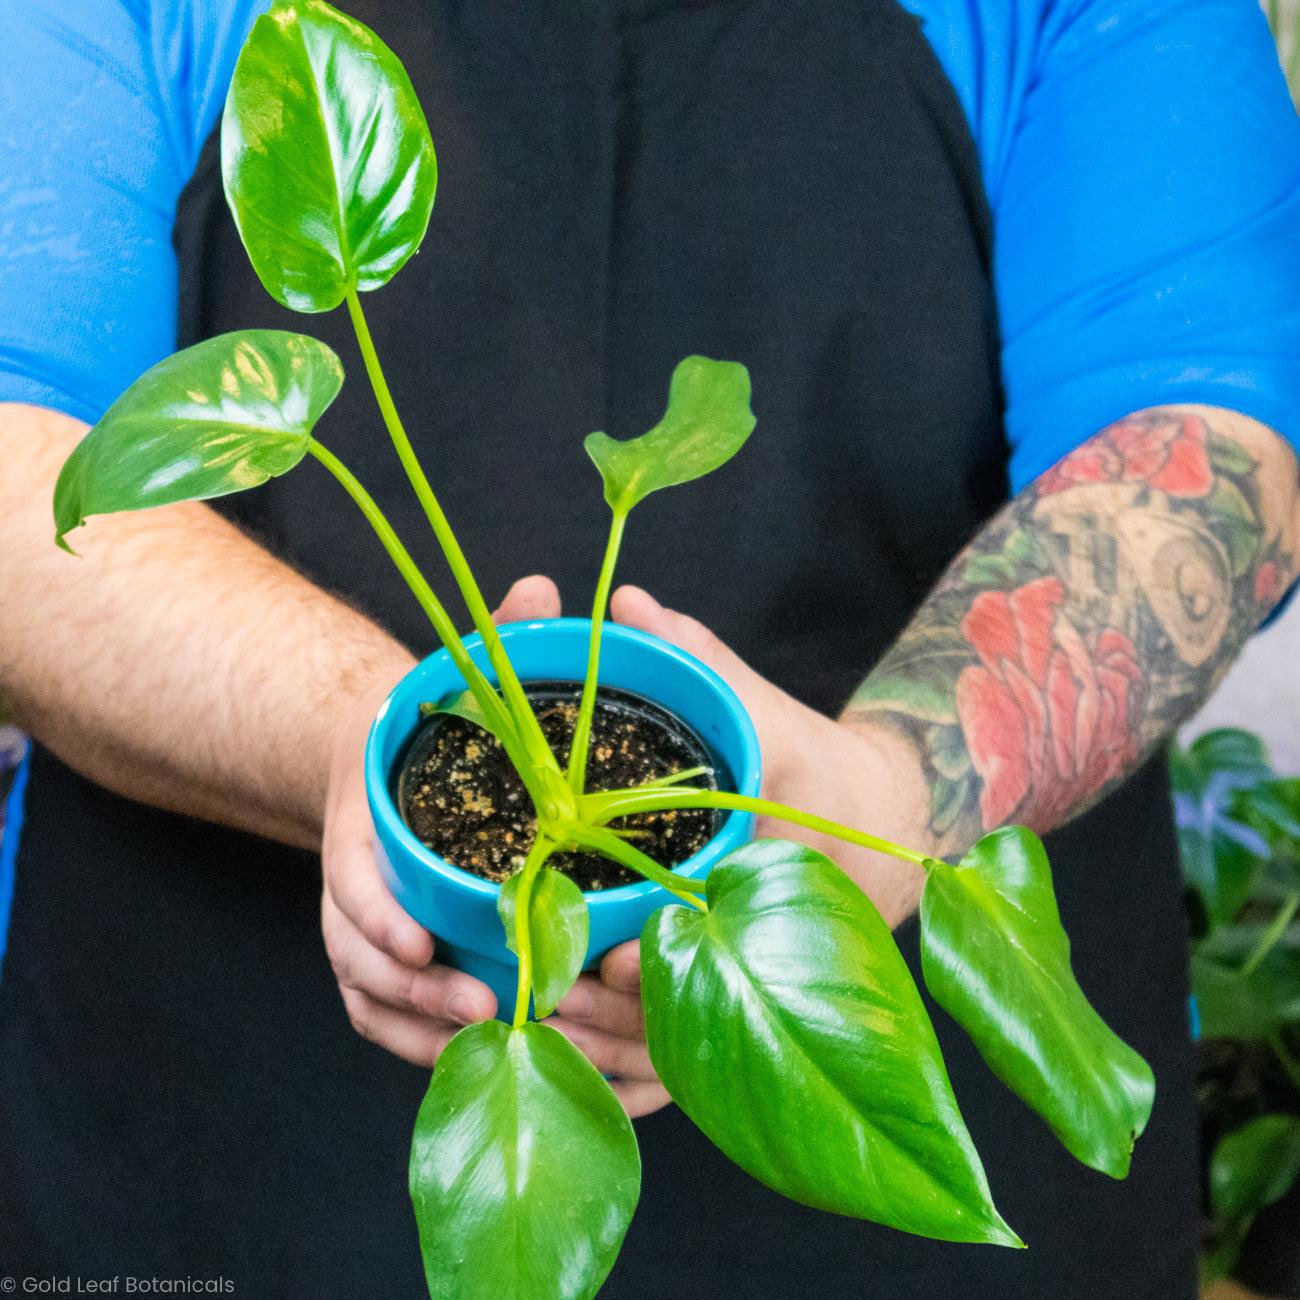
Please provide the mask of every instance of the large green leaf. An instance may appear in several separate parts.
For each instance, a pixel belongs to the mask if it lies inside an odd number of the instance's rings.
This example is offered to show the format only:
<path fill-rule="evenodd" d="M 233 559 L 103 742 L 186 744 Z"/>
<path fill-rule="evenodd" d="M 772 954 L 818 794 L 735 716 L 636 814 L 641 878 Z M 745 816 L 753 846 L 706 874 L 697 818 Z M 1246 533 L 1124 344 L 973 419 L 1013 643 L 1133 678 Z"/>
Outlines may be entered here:
<path fill-rule="evenodd" d="M 1300 1117 L 1287 1114 L 1264 1114 L 1226 1135 L 1216 1147 L 1210 1163 L 1210 1196 L 1213 1213 L 1231 1219 L 1248 1219 L 1282 1198 L 1300 1175 Z"/>
<path fill-rule="evenodd" d="M 889 929 L 865 895 L 826 856 L 787 841 L 758 841 L 731 854 L 707 879 L 708 913 L 671 905 L 649 918 L 642 937 L 643 996 L 650 1055 L 661 1079 L 681 1108 L 731 1159 L 774 1190 L 809 1205 L 945 1240 L 1021 1244 L 993 1207 L 983 1169 L 956 1105 L 931 1023 Z"/>
<path fill-rule="evenodd" d="M 608 1085 L 585 1057 L 552 1027 L 531 1022 L 515 1031 L 497 1020 L 460 1030 L 442 1055 L 417 1119 L 410 1162 L 410 1184 L 431 1300 L 586 1300 L 598 1291 L 616 1258 L 640 1192 L 640 1157 L 630 1122 Z"/>
<path fill-rule="evenodd" d="M 589 939 L 589 915 L 581 890 L 572 880 L 558 871 L 543 867 L 534 879 L 529 898 L 529 921 L 533 966 L 532 984 L 535 1014 L 539 1019 L 548 1016 L 573 985 L 581 970 Z M 507 947 L 516 952 L 515 933 L 518 887 L 523 873 L 517 872 L 503 883 L 498 898 L 498 911 L 505 929 Z"/>
<path fill-rule="evenodd" d="M 1040 840 L 1026 828 L 1012 826 L 982 837 L 956 868 L 940 862 L 931 867 L 921 903 L 921 938 L 924 976 L 931 994 L 968 1032 L 992 1071 L 1046 1120 L 1068 1150 L 1086 1164 L 1119 1179 L 1127 1175 L 1133 1143 L 1145 1127 L 1154 1098 L 1154 1079 L 1148 1064 L 1110 1030 L 1085 997 L 1072 972 L 1069 941 L 1060 921 L 1048 861 Z"/>
<path fill-rule="evenodd" d="M 141 376 L 111 407 L 74 450 L 61 471 L 53 498 L 58 543 L 68 549 L 64 536 L 90 516 L 212 498 L 252 488 L 294 467 L 305 456 L 314 424 L 336 396 L 344 378 L 340 361 L 328 346 L 307 336 L 273 330 L 249 330 L 221 335 L 168 357 Z"/>
<path fill-rule="evenodd" d="M 425 118 L 406 73 L 395 55 L 369 29 L 320 0 L 282 0 L 256 21 L 237 62 L 222 121 L 222 166 L 227 199 L 254 269 L 270 294 L 284 306 L 303 312 L 327 311 L 340 303 L 349 289 L 370 290 L 385 284 L 419 247 L 428 225 L 436 187 L 436 160 Z"/>
<path fill-rule="evenodd" d="M 603 432 L 590 433 L 583 445 L 602 476 L 606 501 L 616 513 L 624 514 L 653 491 L 694 480 L 720 467 L 741 448 L 754 428 L 755 418 L 750 408 L 750 383 L 747 369 L 739 363 L 717 361 L 701 356 L 689 356 L 677 365 L 671 381 L 667 408 L 661 421 L 642 436 L 619 442 Z"/>

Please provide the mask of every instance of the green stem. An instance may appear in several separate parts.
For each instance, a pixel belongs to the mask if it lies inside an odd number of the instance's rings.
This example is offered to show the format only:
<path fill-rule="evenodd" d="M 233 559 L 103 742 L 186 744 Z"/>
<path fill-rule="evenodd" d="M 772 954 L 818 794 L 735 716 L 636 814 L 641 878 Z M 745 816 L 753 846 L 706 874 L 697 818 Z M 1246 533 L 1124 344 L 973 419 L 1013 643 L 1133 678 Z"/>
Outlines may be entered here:
<path fill-rule="evenodd" d="M 532 885 L 544 862 L 556 846 L 539 834 L 535 840 L 520 871 L 520 880 L 515 899 L 515 927 L 514 944 L 518 960 L 518 985 L 512 1025 L 514 1029 L 520 1029 L 527 1021 L 532 991 L 532 949 L 529 916 Z"/>
<path fill-rule="evenodd" d="M 591 729 L 595 707 L 602 632 L 617 558 L 620 549 L 627 515 L 615 509 L 593 603 L 587 667 L 581 703 L 570 750 L 568 765 L 568 782 L 574 794 L 581 795 L 584 788 Z"/>
<path fill-rule="evenodd" d="M 1295 1087 L 1300 1091 L 1300 1063 L 1287 1047 L 1280 1030 L 1273 1030 L 1268 1034 L 1267 1039 L 1281 1066 Z"/>
<path fill-rule="evenodd" d="M 401 463 L 439 543 L 475 627 L 479 633 L 526 750 L 536 763 L 558 767 L 506 652 L 473 573 L 417 457 L 398 414 L 380 364 L 356 289 L 350 289 L 345 298 L 363 359 L 383 419 Z"/>
<path fill-rule="evenodd" d="M 422 608 L 485 715 L 501 730 L 497 733 L 516 766 L 520 768 L 520 776 L 536 801 L 542 795 L 531 771 L 521 766 L 520 741 L 500 698 L 470 656 L 450 617 L 378 505 L 348 467 L 315 438 L 309 438 L 307 451 L 330 472 L 358 506 Z"/>
<path fill-rule="evenodd" d="M 928 868 L 931 859 L 926 855 L 869 834 L 776 802 L 727 792 L 686 788 L 648 791 L 628 790 L 605 792 L 583 796 L 581 811 L 585 819 L 596 825 L 602 825 L 614 818 L 642 812 L 690 808 L 705 808 L 744 811 L 791 823 Z"/>
<path fill-rule="evenodd" d="M 1283 936 L 1300 906 L 1300 891 L 1293 891 L 1288 896 L 1268 927 L 1261 935 L 1255 947 L 1247 957 L 1240 968 L 1240 974 L 1243 979 L 1254 973 Z"/>
<path fill-rule="evenodd" d="M 576 823 L 565 827 L 566 838 L 578 846 L 601 854 L 642 875 L 698 910 L 707 911 L 707 907 L 697 895 L 702 896 L 706 890 L 704 883 L 677 874 L 663 867 L 633 845 L 619 838 L 608 829 L 581 823 Z"/>

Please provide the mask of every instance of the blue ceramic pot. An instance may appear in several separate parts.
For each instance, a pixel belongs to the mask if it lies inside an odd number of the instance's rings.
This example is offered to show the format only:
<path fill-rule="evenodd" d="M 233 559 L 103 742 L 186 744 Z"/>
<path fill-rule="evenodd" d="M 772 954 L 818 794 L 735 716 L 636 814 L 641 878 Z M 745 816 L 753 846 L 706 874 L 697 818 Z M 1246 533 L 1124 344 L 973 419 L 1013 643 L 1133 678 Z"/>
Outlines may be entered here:
<path fill-rule="evenodd" d="M 365 762 L 368 797 L 380 847 L 380 866 L 386 882 L 407 912 L 437 937 L 437 960 L 475 976 L 494 990 L 503 1019 L 513 1010 L 517 978 L 516 958 L 507 948 L 497 910 L 498 887 L 447 862 L 422 845 L 404 823 L 393 796 L 395 772 L 419 723 L 418 705 L 465 689 L 465 682 L 444 649 L 418 664 L 397 686 L 379 711 L 368 738 Z M 636 630 L 608 623 L 602 639 L 601 683 L 648 697 L 689 725 L 725 765 L 734 791 L 756 797 L 760 784 L 760 755 L 753 726 L 735 693 L 706 665 L 674 646 Z M 502 626 L 500 636 L 522 681 L 581 680 L 585 672 L 590 626 L 588 619 L 562 618 Z M 657 885 L 643 882 L 586 894 L 591 932 L 585 967 L 594 968 L 609 949 L 639 935 L 646 918 L 673 897 Z M 752 836 L 753 817 L 732 812 L 707 846 L 676 869 L 680 874 L 697 878 Z M 478 635 L 465 639 L 473 659 L 491 679 L 495 679 Z"/>

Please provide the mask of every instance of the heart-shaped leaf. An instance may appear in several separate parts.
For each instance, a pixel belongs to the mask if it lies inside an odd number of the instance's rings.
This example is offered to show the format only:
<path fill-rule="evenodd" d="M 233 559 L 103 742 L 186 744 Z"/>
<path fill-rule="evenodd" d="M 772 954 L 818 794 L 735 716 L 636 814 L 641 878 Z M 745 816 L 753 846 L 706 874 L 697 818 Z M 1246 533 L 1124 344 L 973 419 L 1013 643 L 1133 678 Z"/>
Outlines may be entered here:
<path fill-rule="evenodd" d="M 1022 826 L 998 829 L 977 842 L 956 868 L 940 862 L 932 864 L 921 903 L 921 938 L 924 978 L 933 997 L 963 1026 L 994 1073 L 1047 1121 L 1067 1149 L 1081 1161 L 1118 1179 L 1127 1175 L 1133 1144 L 1146 1125 L 1154 1098 L 1154 1078 L 1147 1063 L 1108 1028 L 1084 995 L 1072 972 L 1069 941 L 1060 921 L 1047 856 L 1037 836 Z"/>
<path fill-rule="evenodd" d="M 410 1184 L 431 1300 L 502 1300 L 503 1296 L 538 1300 L 586 1300 L 596 1294 L 614 1262 L 639 1197 L 640 1157 L 630 1121 L 609 1087 L 589 1061 L 556 1030 L 533 1022 L 515 1031 L 497 1020 L 460 1030 L 441 1056 L 416 1122 L 410 1165 Z"/>
<path fill-rule="evenodd" d="M 728 856 L 707 878 L 708 913 L 670 905 L 649 918 L 642 937 L 643 996 L 650 1055 L 662 1081 L 684 1111 L 723 1152 L 760 1181 L 800 1203 L 951 1241 L 1021 1244 L 994 1209 L 981 1163 L 956 1105 L 929 1017 L 887 926 L 865 895 L 826 856 L 789 841 L 757 841 Z"/>
<path fill-rule="evenodd" d="M 425 234 L 434 199 L 438 171 L 425 117 L 401 62 L 371 30 L 320 0 L 283 0 L 255 22 L 239 57 L 226 102 L 222 125 L 222 166 L 227 199 L 253 267 L 269 293 L 284 306 L 303 312 L 327 311 L 339 304 L 350 289 L 371 290 L 385 284 L 418 248 Z"/>
<path fill-rule="evenodd" d="M 307 336 L 272 330 L 247 330 L 217 336 L 162 360 L 138 379 L 110 408 L 67 459 L 55 487 L 54 508 L 58 544 L 69 550 L 64 537 L 91 516 L 221 496 L 251 488 L 294 467 L 306 453 L 312 428 L 337 395 L 343 379 L 341 363 L 328 346 Z"/>
<path fill-rule="evenodd" d="M 588 946 L 589 930 L 588 910 L 581 891 L 571 879 L 558 871 L 543 866 L 533 881 L 529 902 L 529 921 L 533 966 L 532 984 L 535 1014 L 539 1019 L 548 1016 L 573 985 L 581 970 Z M 517 897 L 522 873 L 518 871 L 503 883 L 498 898 L 498 911 L 505 929 L 507 946 L 514 952 Z"/>
<path fill-rule="evenodd" d="M 603 478 L 605 499 L 616 514 L 625 514 L 646 496 L 659 489 L 691 481 L 717 469 L 739 451 L 754 428 L 755 418 L 750 408 L 750 383 L 747 369 L 739 363 L 718 361 L 691 355 L 677 365 L 671 381 L 667 408 L 661 421 L 644 435 L 621 442 L 600 431 L 589 435 L 583 445 Z"/>

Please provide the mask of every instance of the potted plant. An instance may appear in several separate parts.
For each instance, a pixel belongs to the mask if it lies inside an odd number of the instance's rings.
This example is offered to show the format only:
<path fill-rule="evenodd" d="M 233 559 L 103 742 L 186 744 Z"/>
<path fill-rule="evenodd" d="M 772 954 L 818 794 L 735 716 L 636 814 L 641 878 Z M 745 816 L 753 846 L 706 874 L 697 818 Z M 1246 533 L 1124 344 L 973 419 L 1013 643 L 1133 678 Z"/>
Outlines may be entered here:
<path fill-rule="evenodd" d="M 1198 1072 L 1204 1171 L 1202 1276 L 1208 1282 L 1232 1272 L 1268 1294 L 1300 1295 L 1300 1233 L 1296 1231 L 1295 1207 L 1300 1201 L 1300 904 L 1300 778 L 1278 778 L 1260 739 L 1247 731 L 1225 727 L 1208 732 L 1172 756 L 1175 806 L 1193 938 L 1192 985 L 1199 1025 Z"/>
<path fill-rule="evenodd" d="M 439 950 L 498 985 L 506 1018 L 462 1029 L 441 1056 L 415 1126 L 409 1181 L 433 1297 L 592 1297 L 610 1270 L 638 1199 L 640 1162 L 632 1127 L 606 1081 L 544 1018 L 593 956 L 640 931 L 649 1053 L 669 1093 L 706 1135 L 755 1177 L 800 1202 L 945 1240 L 1021 1245 L 994 1207 L 984 1171 L 956 1104 L 927 1011 L 887 926 L 866 896 L 825 856 L 793 841 L 747 842 L 752 816 L 762 813 L 902 858 L 928 873 L 920 913 L 925 982 L 935 999 L 966 1028 L 993 1071 L 1046 1120 L 1075 1157 L 1121 1178 L 1154 1100 L 1150 1067 L 1103 1024 L 1074 979 L 1042 843 L 1022 826 L 994 831 L 953 864 L 761 798 L 754 734 L 734 695 L 681 651 L 603 621 L 628 515 L 645 495 L 707 474 L 739 451 L 754 427 L 744 366 L 691 356 L 673 373 L 663 420 L 626 441 L 594 432 L 584 444 L 601 477 L 612 523 L 590 617 L 497 628 L 393 405 L 359 297 L 384 285 L 422 243 L 434 196 L 437 165 L 426 122 L 401 64 L 373 33 L 319 0 L 281 0 L 254 26 L 239 59 L 223 118 L 222 161 L 227 197 L 254 269 L 277 302 L 304 313 L 347 306 L 385 426 L 463 597 L 477 635 L 465 638 L 365 488 L 312 433 L 343 381 L 338 357 L 308 335 L 254 329 L 216 337 L 158 363 L 116 402 L 66 461 L 55 491 L 58 542 L 91 515 L 239 492 L 314 458 L 359 506 L 424 611 L 442 647 L 398 686 L 376 720 L 366 754 L 369 791 L 389 882 L 410 911 L 448 941 Z M 502 840 L 437 856 L 427 846 L 473 814 L 494 817 Z M 640 882 L 584 878 L 599 866 Z"/>

